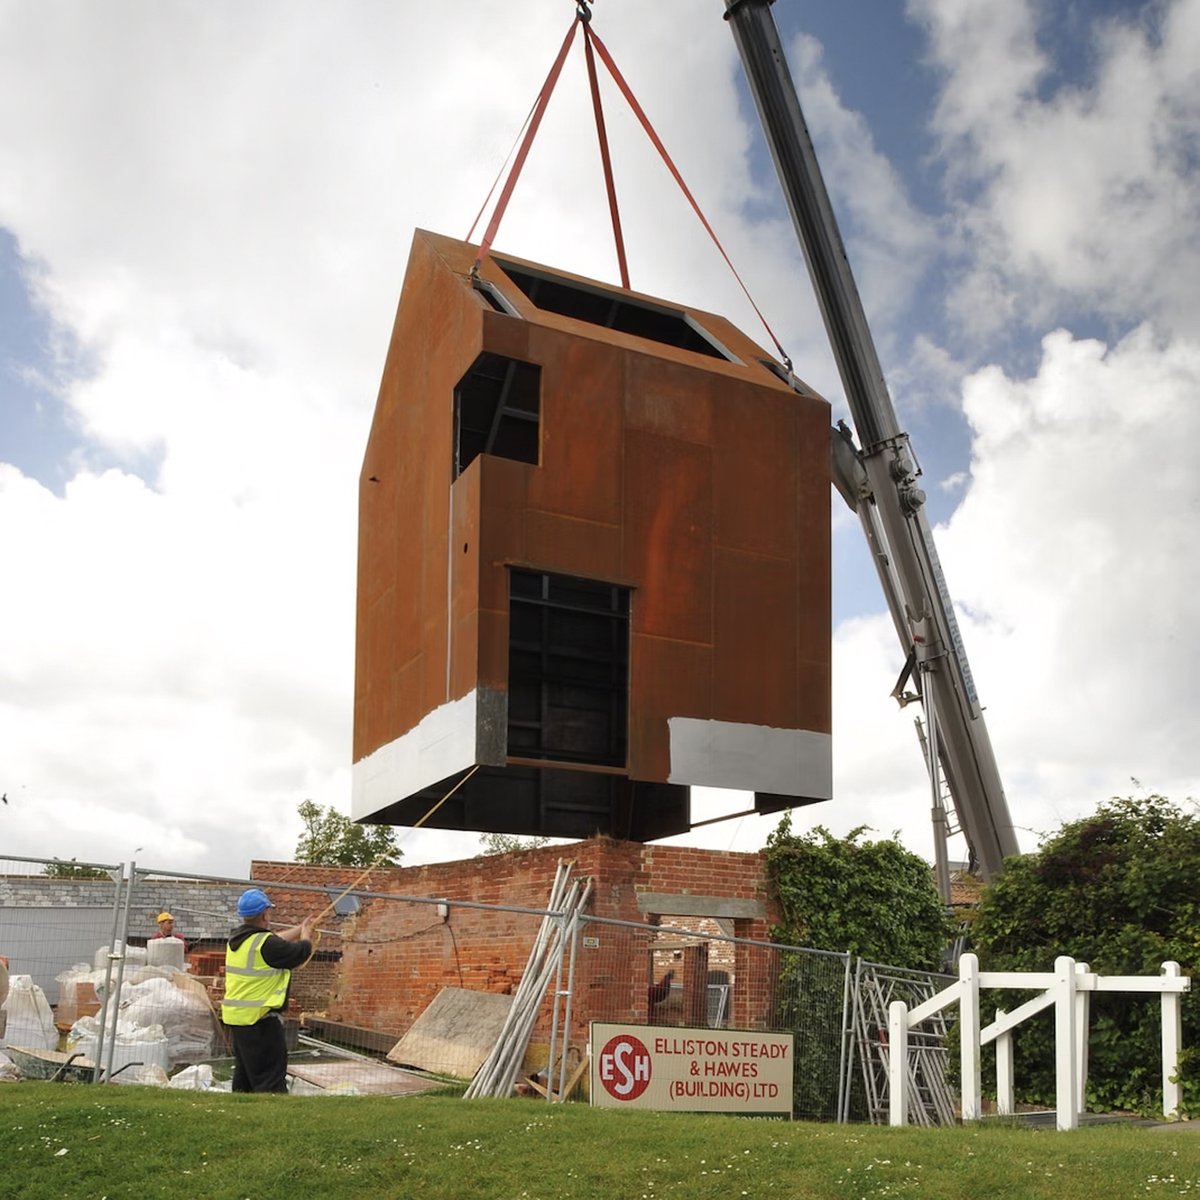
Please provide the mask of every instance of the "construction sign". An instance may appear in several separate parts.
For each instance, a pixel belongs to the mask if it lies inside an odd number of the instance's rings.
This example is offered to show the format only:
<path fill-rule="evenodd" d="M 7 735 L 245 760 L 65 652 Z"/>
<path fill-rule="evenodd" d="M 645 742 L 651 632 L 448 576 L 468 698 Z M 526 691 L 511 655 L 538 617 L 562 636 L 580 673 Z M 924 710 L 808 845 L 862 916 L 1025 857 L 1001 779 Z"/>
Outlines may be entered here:
<path fill-rule="evenodd" d="M 591 1072 L 590 1095 L 591 1105 L 662 1110 L 769 1113 L 791 1113 L 793 1100 L 794 1035 L 790 1034 L 603 1023 L 594 1021 L 590 1027 Z"/>

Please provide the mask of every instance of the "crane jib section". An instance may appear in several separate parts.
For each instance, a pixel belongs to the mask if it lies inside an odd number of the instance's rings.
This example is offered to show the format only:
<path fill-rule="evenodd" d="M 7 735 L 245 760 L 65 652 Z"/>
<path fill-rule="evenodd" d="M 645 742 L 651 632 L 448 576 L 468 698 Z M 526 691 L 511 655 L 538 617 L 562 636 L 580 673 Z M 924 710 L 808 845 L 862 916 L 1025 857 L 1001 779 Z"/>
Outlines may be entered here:
<path fill-rule="evenodd" d="M 859 512 L 905 656 L 914 655 L 936 754 L 926 756 L 936 785 L 939 761 L 962 828 L 986 879 L 1000 870 L 1004 858 L 1019 849 L 951 598 L 923 508 L 924 499 L 907 436 L 900 429 L 834 213 L 767 0 L 726 0 L 726 13 L 805 258 L 861 446 L 857 456 L 861 471 L 842 471 L 839 487 Z"/>

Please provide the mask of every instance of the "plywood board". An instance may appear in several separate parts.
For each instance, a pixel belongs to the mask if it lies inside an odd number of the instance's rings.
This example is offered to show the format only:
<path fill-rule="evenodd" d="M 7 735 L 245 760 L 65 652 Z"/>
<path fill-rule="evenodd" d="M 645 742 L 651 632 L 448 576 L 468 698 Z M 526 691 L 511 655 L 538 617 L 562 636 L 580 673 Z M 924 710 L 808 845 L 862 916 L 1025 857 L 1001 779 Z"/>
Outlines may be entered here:
<path fill-rule="evenodd" d="M 512 1003 L 511 996 L 447 987 L 440 992 L 387 1056 L 388 1060 L 466 1079 L 472 1078 L 495 1044 Z"/>

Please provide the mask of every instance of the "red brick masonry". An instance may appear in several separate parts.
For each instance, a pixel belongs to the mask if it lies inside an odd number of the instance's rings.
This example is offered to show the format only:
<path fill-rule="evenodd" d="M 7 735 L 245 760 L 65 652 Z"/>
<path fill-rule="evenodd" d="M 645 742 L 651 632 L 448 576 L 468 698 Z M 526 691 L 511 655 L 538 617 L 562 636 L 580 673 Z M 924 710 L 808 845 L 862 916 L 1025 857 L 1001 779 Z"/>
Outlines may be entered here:
<path fill-rule="evenodd" d="M 525 967 L 542 919 L 539 915 L 463 907 L 456 900 L 543 910 L 547 904 L 559 859 L 574 862 L 575 876 L 594 880 L 588 914 L 640 923 L 647 932 L 594 924 L 576 962 L 571 1041 L 583 1040 L 590 1020 L 645 1022 L 649 1018 L 647 990 L 650 938 L 657 916 L 651 896 L 671 896 L 675 925 L 688 906 L 685 896 L 697 896 L 697 916 L 708 916 L 715 903 L 744 914 L 728 920 L 738 938 L 765 939 L 772 920 L 761 854 L 711 851 L 595 838 L 581 843 L 425 866 L 373 870 L 357 889 L 394 894 L 397 900 L 366 900 L 354 917 L 323 917 L 321 950 L 341 950 L 340 962 L 314 962 L 293 977 L 293 1006 L 343 1022 L 402 1035 L 444 986 L 510 994 Z M 324 897 L 278 886 L 290 882 L 342 889 L 360 876 L 361 870 L 258 861 L 251 874 L 270 888 L 280 922 L 287 923 L 325 907 Z M 734 949 L 735 1001 L 729 1024 L 743 1028 L 763 1028 L 770 991 L 765 958 Z M 400 896 L 451 901 L 444 920 L 433 903 L 404 902 Z M 548 1030 L 550 1003 L 547 999 L 536 1038 Z"/>

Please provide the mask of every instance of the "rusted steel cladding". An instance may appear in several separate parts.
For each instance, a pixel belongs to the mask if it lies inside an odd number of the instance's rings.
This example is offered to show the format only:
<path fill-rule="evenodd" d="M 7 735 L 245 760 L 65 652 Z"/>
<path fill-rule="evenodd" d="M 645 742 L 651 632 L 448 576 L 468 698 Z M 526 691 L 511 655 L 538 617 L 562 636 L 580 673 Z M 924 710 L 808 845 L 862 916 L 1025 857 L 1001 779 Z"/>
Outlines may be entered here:
<path fill-rule="evenodd" d="M 830 798 L 829 410 L 821 397 L 789 387 L 768 367 L 769 355 L 723 319 L 500 255 L 488 259 L 473 279 L 474 246 L 420 231 L 415 235 L 361 474 L 352 815 L 361 819 L 413 824 L 474 765 L 481 768 L 427 823 L 459 828 L 649 838 L 688 828 L 687 788 L 706 785 L 755 791 L 763 809 Z"/>

